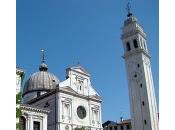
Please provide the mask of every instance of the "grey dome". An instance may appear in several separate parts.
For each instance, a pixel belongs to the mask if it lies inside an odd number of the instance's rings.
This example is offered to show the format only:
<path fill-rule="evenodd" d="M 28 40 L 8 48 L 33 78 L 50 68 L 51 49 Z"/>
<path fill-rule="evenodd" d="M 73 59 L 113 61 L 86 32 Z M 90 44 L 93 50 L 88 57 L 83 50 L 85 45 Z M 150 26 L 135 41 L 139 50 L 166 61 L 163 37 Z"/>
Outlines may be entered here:
<path fill-rule="evenodd" d="M 25 82 L 23 90 L 23 96 L 28 93 L 30 92 L 37 91 L 48 91 L 52 89 L 55 89 L 57 84 L 60 82 L 58 78 L 53 74 L 48 72 L 47 69 L 48 71 L 47 65 L 44 63 L 43 63 L 39 66 L 39 70 L 41 70 L 31 75 L 29 79 Z"/>

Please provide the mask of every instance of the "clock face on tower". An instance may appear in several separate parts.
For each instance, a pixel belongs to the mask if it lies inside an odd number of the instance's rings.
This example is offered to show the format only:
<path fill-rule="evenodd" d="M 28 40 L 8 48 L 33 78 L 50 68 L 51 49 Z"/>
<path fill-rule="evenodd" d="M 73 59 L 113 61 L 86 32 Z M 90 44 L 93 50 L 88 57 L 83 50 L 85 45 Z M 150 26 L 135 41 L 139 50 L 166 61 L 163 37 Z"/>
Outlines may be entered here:
<path fill-rule="evenodd" d="M 130 70 L 130 79 L 133 81 L 138 82 L 142 79 L 143 75 L 142 77 L 143 73 L 142 75 L 141 64 L 140 63 L 135 61 L 131 61 L 128 65 L 128 69 Z"/>
<path fill-rule="evenodd" d="M 84 107 L 83 106 L 79 106 L 77 109 L 77 114 L 80 119 L 84 119 L 86 116 L 86 111 Z"/>
<path fill-rule="evenodd" d="M 138 71 L 135 71 L 131 72 L 131 73 L 130 77 L 131 75 L 131 80 L 138 82 L 142 79 L 142 74 Z"/>

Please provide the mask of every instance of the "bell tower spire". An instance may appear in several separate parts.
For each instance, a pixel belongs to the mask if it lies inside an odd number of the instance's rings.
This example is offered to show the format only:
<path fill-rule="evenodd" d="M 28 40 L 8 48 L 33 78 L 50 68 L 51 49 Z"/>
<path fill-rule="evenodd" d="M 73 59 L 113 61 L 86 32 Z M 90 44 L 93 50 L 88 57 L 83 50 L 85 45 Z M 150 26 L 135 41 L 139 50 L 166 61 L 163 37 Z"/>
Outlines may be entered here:
<path fill-rule="evenodd" d="M 130 4 L 127 4 L 127 12 L 128 10 L 127 18 L 124 22 L 124 24 L 122 28 L 122 32 L 121 39 L 123 43 L 124 52 L 124 56 L 123 57 L 125 61 L 126 70 L 127 70 L 128 87 L 129 93 L 130 105 L 132 124 L 132 130 L 158 130 L 158 120 L 157 111 L 156 100 L 154 90 L 154 85 L 152 75 L 150 59 L 151 58 L 148 51 L 147 46 L 146 35 L 143 29 L 139 23 L 136 17 L 132 15 L 131 10 Z"/>
<path fill-rule="evenodd" d="M 131 10 L 131 6 L 130 2 L 128 2 L 126 7 L 127 13 L 128 11 L 127 17 L 133 16 L 132 15 Z"/>

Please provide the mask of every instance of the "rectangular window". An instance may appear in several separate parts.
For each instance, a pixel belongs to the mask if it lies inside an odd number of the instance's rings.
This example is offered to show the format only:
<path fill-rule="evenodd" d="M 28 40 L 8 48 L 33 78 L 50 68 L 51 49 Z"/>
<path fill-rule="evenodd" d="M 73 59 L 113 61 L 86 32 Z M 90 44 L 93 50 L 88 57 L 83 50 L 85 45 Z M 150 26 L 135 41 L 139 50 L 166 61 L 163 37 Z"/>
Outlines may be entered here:
<path fill-rule="evenodd" d="M 114 130 L 117 130 L 117 126 L 114 126 Z"/>
<path fill-rule="evenodd" d="M 33 130 L 40 130 L 40 122 L 34 121 L 33 126 Z"/>
<path fill-rule="evenodd" d="M 145 125 L 148 123 L 146 122 L 148 121 L 144 120 Z"/>
<path fill-rule="evenodd" d="M 140 85 L 141 89 L 142 87 L 142 82 Z"/>
<path fill-rule="evenodd" d="M 41 94 L 41 92 L 37 92 L 37 96 L 38 98 Z"/>
<path fill-rule="evenodd" d="M 145 104 L 143 100 L 142 103 L 143 107 Z"/>
<path fill-rule="evenodd" d="M 140 64 L 137 64 L 138 69 L 140 66 Z"/>
<path fill-rule="evenodd" d="M 130 125 L 127 125 L 127 130 L 130 129 Z"/>

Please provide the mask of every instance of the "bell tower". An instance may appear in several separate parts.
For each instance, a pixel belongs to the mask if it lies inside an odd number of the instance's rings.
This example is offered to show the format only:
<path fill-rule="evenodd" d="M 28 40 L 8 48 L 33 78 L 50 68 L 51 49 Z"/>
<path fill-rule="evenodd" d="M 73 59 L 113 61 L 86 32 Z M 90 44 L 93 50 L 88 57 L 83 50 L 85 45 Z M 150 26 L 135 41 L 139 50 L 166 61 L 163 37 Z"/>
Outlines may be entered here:
<path fill-rule="evenodd" d="M 124 56 L 123 57 L 125 61 L 128 83 L 129 95 L 130 103 L 130 107 L 132 123 L 132 130 L 158 130 L 158 122 L 157 109 L 155 95 L 154 91 L 154 87 L 151 68 L 150 57 L 147 47 L 146 36 L 143 29 L 140 24 L 139 24 L 137 19 L 131 12 L 129 2 L 127 6 L 127 10 L 128 12 L 127 17 L 122 28 L 122 32 L 121 39 L 123 43 L 124 52 Z"/>

